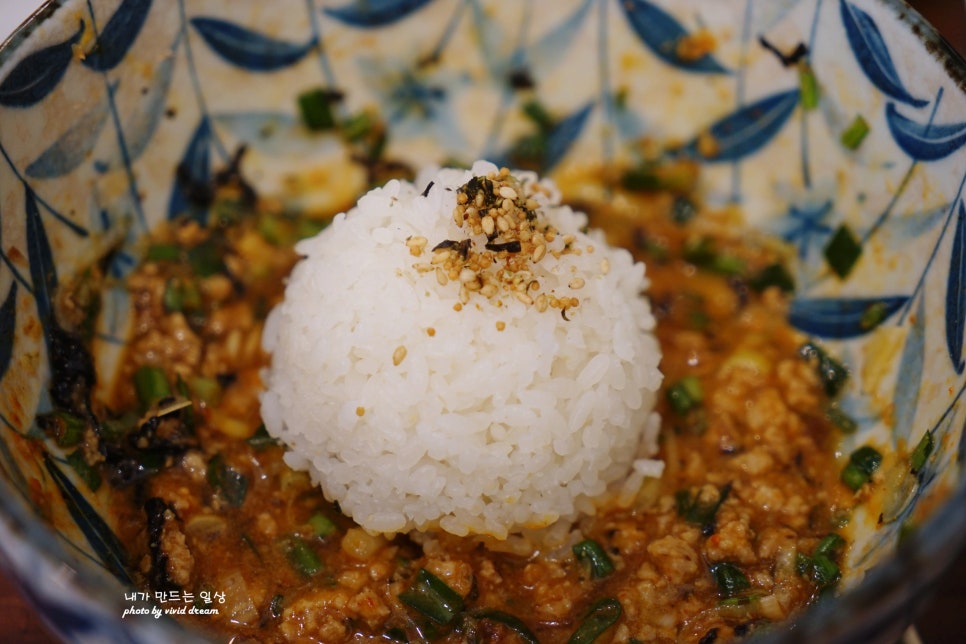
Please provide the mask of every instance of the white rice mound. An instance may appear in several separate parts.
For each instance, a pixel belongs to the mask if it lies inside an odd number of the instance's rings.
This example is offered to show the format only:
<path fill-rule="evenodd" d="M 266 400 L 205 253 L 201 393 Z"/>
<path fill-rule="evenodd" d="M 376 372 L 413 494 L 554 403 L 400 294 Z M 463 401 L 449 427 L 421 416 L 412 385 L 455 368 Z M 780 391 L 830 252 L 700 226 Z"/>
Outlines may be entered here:
<path fill-rule="evenodd" d="M 549 247 L 563 250 L 562 235 L 574 235 L 573 254 L 547 255 L 532 269 L 543 293 L 579 297 L 579 305 L 563 315 L 556 309 L 539 311 L 507 294 L 488 299 L 477 294 L 460 308 L 459 283 L 438 284 L 433 272 L 424 272 L 433 246 L 443 240 L 465 240 L 469 234 L 453 222 L 458 188 L 474 177 L 498 171 L 491 163 L 477 162 L 471 170 L 439 169 L 424 172 L 414 185 L 394 180 L 362 197 L 355 208 L 337 216 L 325 230 L 295 247 L 302 258 L 289 278 L 283 302 L 269 314 L 262 343 L 271 356 L 260 405 L 267 430 L 287 445 L 285 460 L 293 468 L 307 471 L 329 499 L 370 533 L 391 533 L 440 529 L 456 535 L 485 535 L 499 539 L 595 511 L 597 500 L 635 494 L 645 476 L 660 476 L 663 463 L 649 459 L 657 452 L 656 393 L 661 382 L 659 345 L 652 332 L 655 322 L 643 293 L 648 285 L 643 267 L 627 251 L 608 247 L 599 231 L 585 234 L 586 216 L 560 204 L 558 188 L 528 172 L 513 172 L 524 185 L 540 184 L 539 211 L 561 233 Z M 414 258 L 406 241 L 419 235 L 430 241 L 425 254 Z M 576 277 L 585 280 L 579 289 L 571 288 Z M 486 238 L 472 240 L 482 248 Z"/>

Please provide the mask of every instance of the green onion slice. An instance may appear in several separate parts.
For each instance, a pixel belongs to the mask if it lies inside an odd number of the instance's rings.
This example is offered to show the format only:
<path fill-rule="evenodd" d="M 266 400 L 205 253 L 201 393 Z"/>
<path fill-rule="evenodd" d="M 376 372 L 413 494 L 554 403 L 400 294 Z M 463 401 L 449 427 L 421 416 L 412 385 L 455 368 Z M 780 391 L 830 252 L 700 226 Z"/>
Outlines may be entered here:
<path fill-rule="evenodd" d="M 317 573 L 322 567 L 322 562 L 319 557 L 302 538 L 296 535 L 292 535 L 288 541 L 287 555 L 290 562 L 297 571 L 306 576 L 311 576 Z"/>
<path fill-rule="evenodd" d="M 843 146 L 850 150 L 857 150 L 870 131 L 869 124 L 862 115 L 857 115 L 847 128 L 842 133 L 840 139 Z"/>
<path fill-rule="evenodd" d="M 913 451 L 910 457 L 910 465 L 912 473 L 918 473 L 925 465 L 934 448 L 934 439 L 931 432 L 926 432 Z"/>
<path fill-rule="evenodd" d="M 717 584 L 719 590 L 719 594 L 725 598 L 733 597 L 742 591 L 750 588 L 750 583 L 746 575 L 735 565 L 725 562 L 721 562 L 711 566 L 710 570 Z"/>
<path fill-rule="evenodd" d="M 592 578 L 599 579 L 607 576 L 614 572 L 615 568 L 611 559 L 608 555 L 598 543 L 591 539 L 586 539 L 573 546 L 572 550 L 576 558 L 580 561 L 589 566 Z"/>
<path fill-rule="evenodd" d="M 165 373 L 160 367 L 146 365 L 138 368 L 134 375 L 134 383 L 137 396 L 142 408 L 146 410 L 160 400 L 171 396 L 172 392 Z"/>
<path fill-rule="evenodd" d="M 871 479 L 872 474 L 877 470 L 882 461 L 882 454 L 870 446 L 863 446 L 854 451 L 850 456 L 849 461 L 842 471 L 841 476 L 842 481 L 852 489 L 856 491 Z"/>
<path fill-rule="evenodd" d="M 685 414 L 692 409 L 700 405 L 703 400 L 704 396 L 703 388 L 700 380 L 696 376 L 690 375 L 682 378 L 668 388 L 666 394 L 669 403 L 673 410 L 680 414 Z"/>
<path fill-rule="evenodd" d="M 824 256 L 829 266 L 839 278 L 844 278 L 849 274 L 863 252 L 861 244 L 848 226 L 842 224 L 835 232 L 824 249 Z"/>
<path fill-rule="evenodd" d="M 410 587 L 398 595 L 401 601 L 438 624 L 444 625 L 449 623 L 463 610 L 464 602 L 462 596 L 437 577 L 422 567 L 418 572 L 414 581 Z"/>
<path fill-rule="evenodd" d="M 207 479 L 210 485 L 221 493 L 227 502 L 234 507 L 240 507 L 244 502 L 248 488 L 248 480 L 245 475 L 232 467 L 226 462 L 221 454 L 217 454 L 209 460 L 207 472 Z"/>
<path fill-rule="evenodd" d="M 471 615 L 477 619 L 482 620 L 486 620 L 499 623 L 509 628 L 515 632 L 521 640 L 527 644 L 539 644 L 539 640 L 523 621 L 513 615 L 500 610 L 483 608 L 472 612 Z"/>
<path fill-rule="evenodd" d="M 618 600 L 614 598 L 604 598 L 592 605 L 588 611 L 583 621 L 568 640 L 568 644 L 591 644 L 605 631 L 612 626 L 621 618 L 622 608 Z"/>

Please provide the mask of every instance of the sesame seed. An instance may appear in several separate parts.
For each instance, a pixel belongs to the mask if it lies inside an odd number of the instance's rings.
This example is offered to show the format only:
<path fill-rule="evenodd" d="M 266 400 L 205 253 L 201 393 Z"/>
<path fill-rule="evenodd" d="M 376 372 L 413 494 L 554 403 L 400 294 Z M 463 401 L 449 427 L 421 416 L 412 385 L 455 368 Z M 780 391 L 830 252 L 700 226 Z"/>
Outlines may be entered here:
<path fill-rule="evenodd" d="M 535 306 L 538 312 L 543 312 L 547 310 L 548 306 L 548 299 L 545 294 L 541 294 L 536 298 L 535 302 Z"/>
<path fill-rule="evenodd" d="M 504 233 L 510 230 L 511 224 L 506 218 L 501 215 L 496 218 L 496 225 L 499 230 Z"/>
<path fill-rule="evenodd" d="M 437 267 L 435 271 L 437 282 L 440 286 L 444 286 L 448 283 L 448 279 L 445 271 L 441 267 Z"/>
<path fill-rule="evenodd" d="M 501 331 L 505 330 L 507 324 L 503 321 L 497 321 L 495 326 L 497 331 Z"/>
<path fill-rule="evenodd" d="M 356 408 L 356 415 L 360 417 L 364 416 L 365 412 L 365 408 L 360 406 Z"/>
<path fill-rule="evenodd" d="M 472 282 L 476 280 L 477 276 L 476 272 L 469 268 L 463 268 L 460 272 L 458 278 L 462 284 L 466 284 Z"/>
<path fill-rule="evenodd" d="M 434 337 L 436 333 L 436 331 L 434 327 L 428 327 L 426 330 L 427 335 L 430 337 Z"/>
<path fill-rule="evenodd" d="M 524 292 L 518 291 L 514 291 L 513 294 L 516 299 L 522 303 L 528 305 L 533 304 L 533 299 L 528 295 Z"/>
<path fill-rule="evenodd" d="M 491 216 L 487 215 L 481 221 L 481 226 L 483 231 L 487 236 L 492 235 L 495 230 L 495 221 Z"/>
<path fill-rule="evenodd" d="M 535 263 L 540 261 L 546 254 L 547 248 L 545 244 L 539 244 L 535 246 L 531 255 L 531 260 Z"/>
<path fill-rule="evenodd" d="M 609 260 L 605 258 L 605 259 L 601 260 L 600 265 L 600 269 L 603 275 L 607 275 L 610 271 L 610 265 Z"/>
<path fill-rule="evenodd" d="M 501 197 L 508 199 L 514 200 L 518 198 L 516 191 L 512 187 L 504 185 L 500 187 L 499 193 Z"/>
<path fill-rule="evenodd" d="M 578 277 L 571 279 L 568 285 L 570 288 L 575 290 L 583 288 L 585 284 L 585 279 Z"/>
<path fill-rule="evenodd" d="M 395 350 L 392 357 L 393 363 L 395 367 L 401 364 L 406 357 L 407 353 L 407 348 L 403 345 L 399 345 Z"/>

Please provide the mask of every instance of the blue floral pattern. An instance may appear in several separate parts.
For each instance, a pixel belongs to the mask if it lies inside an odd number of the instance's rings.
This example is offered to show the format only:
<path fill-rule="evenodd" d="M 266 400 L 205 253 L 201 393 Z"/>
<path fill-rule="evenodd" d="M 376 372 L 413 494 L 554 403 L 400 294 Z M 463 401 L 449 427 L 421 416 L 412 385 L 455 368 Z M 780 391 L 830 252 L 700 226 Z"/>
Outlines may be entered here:
<path fill-rule="evenodd" d="M 306 88 L 321 87 L 340 96 L 336 117 L 344 121 L 354 110 L 372 109 L 389 127 L 389 155 L 415 163 L 486 158 L 509 165 L 536 133 L 543 143 L 534 158 L 543 173 L 603 163 L 635 163 L 644 140 L 659 144 L 666 158 L 691 158 L 704 166 L 709 201 L 741 205 L 751 220 L 781 236 L 795 248 L 797 289 L 788 314 L 792 325 L 856 360 L 843 408 L 863 411 L 857 437 L 908 448 L 929 433 L 936 445 L 909 493 L 878 531 L 861 535 L 853 564 L 861 569 L 891 547 L 920 497 L 940 480 L 963 488 L 966 309 L 966 96 L 901 17 L 899 3 L 875 0 L 684 0 L 527 0 L 501 4 L 479 0 L 287 0 L 274 3 L 201 1 L 69 0 L 38 30 L 0 58 L 0 478 L 12 501 L 54 518 L 55 546 L 87 559 L 127 585 L 123 549 L 100 514 L 102 503 L 72 471 L 57 447 L 44 442 L 32 419 L 51 405 L 37 377 L 55 368 L 45 362 L 54 333 L 51 293 L 87 261 L 112 246 L 110 275 L 121 280 L 137 262 L 143 237 L 161 220 L 186 213 L 204 221 L 207 208 L 189 198 L 193 187 L 207 184 L 240 143 L 263 155 L 262 170 L 295 151 L 322 163 L 345 154 L 344 143 L 308 133 L 298 121 L 294 97 Z M 108 290 L 98 333 L 106 345 L 123 346 L 128 304 L 123 289 Z M 862 252 L 842 270 L 826 265 L 830 243 L 842 234 L 855 240 Z M 869 123 L 868 137 L 848 147 L 840 139 L 853 116 Z M 866 382 L 862 366 L 887 347 L 897 358 Z M 526 111 L 536 101 L 543 110 L 541 120 Z M 891 400 L 891 413 L 881 414 L 882 399 Z"/>

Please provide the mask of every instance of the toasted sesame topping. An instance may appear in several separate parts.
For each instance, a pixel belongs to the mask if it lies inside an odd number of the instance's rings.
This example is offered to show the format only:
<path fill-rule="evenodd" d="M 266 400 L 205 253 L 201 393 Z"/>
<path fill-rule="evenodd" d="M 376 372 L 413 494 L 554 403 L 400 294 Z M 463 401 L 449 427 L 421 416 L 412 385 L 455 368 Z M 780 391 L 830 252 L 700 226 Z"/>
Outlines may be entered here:
<path fill-rule="evenodd" d="M 407 348 L 403 345 L 399 345 L 395 350 L 393 354 L 392 359 L 394 366 L 397 366 L 403 362 L 407 355 Z"/>
<path fill-rule="evenodd" d="M 356 415 L 360 417 L 364 416 L 365 414 L 365 408 L 360 406 L 356 408 Z"/>
<path fill-rule="evenodd" d="M 592 252 L 591 247 L 577 248 L 575 235 L 560 236 L 543 215 L 538 197 L 545 189 L 538 184 L 526 184 L 503 168 L 485 176 L 475 176 L 457 190 L 453 220 L 468 236 L 464 239 L 450 239 L 431 242 L 417 235 L 405 241 L 413 255 L 418 256 L 430 248 L 430 261 L 412 265 L 420 273 L 433 272 L 440 287 L 455 281 L 459 286 L 458 302 L 452 307 L 459 312 L 477 293 L 497 307 L 503 306 L 505 294 L 541 312 L 551 307 L 564 310 L 575 307 L 579 301 L 575 298 L 559 298 L 536 293 L 541 287 L 534 277 L 533 266 L 549 255 L 558 259 L 564 255 Z M 570 288 L 578 289 L 585 285 L 583 278 L 575 277 L 570 282 Z"/>
<path fill-rule="evenodd" d="M 428 327 L 426 330 L 427 335 L 430 337 L 434 337 L 436 333 L 436 331 L 434 327 Z"/>
<path fill-rule="evenodd" d="M 497 331 L 501 331 L 505 330 L 507 324 L 503 321 L 497 321 L 495 325 Z"/>

